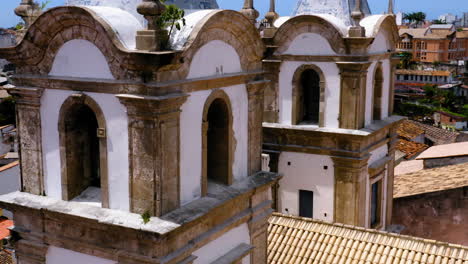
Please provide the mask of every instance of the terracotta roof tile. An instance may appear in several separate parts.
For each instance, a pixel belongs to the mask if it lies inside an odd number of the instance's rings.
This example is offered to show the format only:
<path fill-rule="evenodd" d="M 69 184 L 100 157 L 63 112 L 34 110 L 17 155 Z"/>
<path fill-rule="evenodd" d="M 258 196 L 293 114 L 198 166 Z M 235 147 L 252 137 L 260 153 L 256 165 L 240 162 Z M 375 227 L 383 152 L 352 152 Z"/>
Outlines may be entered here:
<path fill-rule="evenodd" d="M 0 240 L 4 239 L 9 236 L 10 236 L 10 230 L 8 228 L 14 225 L 12 220 L 0 220 Z"/>
<path fill-rule="evenodd" d="M 396 147 L 397 149 L 398 150 L 406 154 L 406 159 L 410 159 L 427 149 L 429 146 L 425 144 L 415 142 L 402 139 L 399 139 L 399 140 Z"/>
<path fill-rule="evenodd" d="M 403 74 L 414 75 L 433 76 L 450 76 L 451 72 L 449 71 L 438 71 L 420 70 L 414 70 L 398 69 L 397 71 L 396 69 L 396 74 Z"/>
<path fill-rule="evenodd" d="M 0 264 L 13 264 L 13 262 L 12 253 L 10 251 L 6 250 L 4 250 L 0 249 Z"/>
<path fill-rule="evenodd" d="M 399 136 L 408 140 L 412 140 L 424 133 L 424 130 L 422 129 L 417 125 L 412 122 L 411 122 L 407 120 L 401 122 L 397 128 L 398 137 Z"/>
<path fill-rule="evenodd" d="M 422 170 L 412 173 L 395 176 L 394 183 L 394 198 L 410 196 L 421 194 L 458 188 L 468 186 L 468 163 L 448 166 L 431 169 Z"/>
<path fill-rule="evenodd" d="M 459 134 L 458 132 L 454 132 L 429 125 L 410 120 L 407 121 L 410 122 L 418 126 L 425 131 L 425 136 L 430 140 L 436 145 L 441 145 L 446 144 L 455 143 Z"/>
<path fill-rule="evenodd" d="M 333 224 L 312 219 L 284 215 L 276 213 L 269 219 L 268 236 L 268 246 L 267 251 L 269 264 L 297 264 L 320 263 L 382 263 L 386 264 L 395 263 L 468 263 L 468 247 L 394 234 L 341 224 Z"/>

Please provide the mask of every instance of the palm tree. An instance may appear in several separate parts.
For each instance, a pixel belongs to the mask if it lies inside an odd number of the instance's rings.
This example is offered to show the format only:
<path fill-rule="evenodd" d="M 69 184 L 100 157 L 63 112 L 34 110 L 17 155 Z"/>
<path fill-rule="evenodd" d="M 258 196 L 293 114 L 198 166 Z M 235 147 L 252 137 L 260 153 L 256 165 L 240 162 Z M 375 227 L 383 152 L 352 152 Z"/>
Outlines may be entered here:
<path fill-rule="evenodd" d="M 426 14 L 422 12 L 414 12 L 410 13 L 405 13 L 403 17 L 403 19 L 407 21 L 411 24 L 416 26 L 416 27 L 424 22 L 426 18 Z"/>

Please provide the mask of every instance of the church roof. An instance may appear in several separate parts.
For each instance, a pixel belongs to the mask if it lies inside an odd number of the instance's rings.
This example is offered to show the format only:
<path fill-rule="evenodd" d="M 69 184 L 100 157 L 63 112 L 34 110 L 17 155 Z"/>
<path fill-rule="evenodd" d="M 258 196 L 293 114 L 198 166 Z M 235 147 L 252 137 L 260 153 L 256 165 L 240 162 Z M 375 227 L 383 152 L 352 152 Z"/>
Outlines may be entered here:
<path fill-rule="evenodd" d="M 299 0 L 293 13 L 293 16 L 308 14 L 322 14 L 331 15 L 342 20 L 346 25 L 346 26 L 350 26 L 352 23 L 351 13 L 354 9 L 356 5 L 357 0 Z M 365 16 L 371 15 L 371 13 L 367 0 L 358 0 L 361 1 L 361 9 Z"/>
<path fill-rule="evenodd" d="M 418 263 L 422 264 L 429 263 L 465 263 L 468 258 L 468 247 L 430 240 L 357 227 L 340 224 L 334 224 L 317 220 L 278 214 L 274 214 L 269 220 L 268 235 L 268 263 L 272 264 L 295 263 Z"/>

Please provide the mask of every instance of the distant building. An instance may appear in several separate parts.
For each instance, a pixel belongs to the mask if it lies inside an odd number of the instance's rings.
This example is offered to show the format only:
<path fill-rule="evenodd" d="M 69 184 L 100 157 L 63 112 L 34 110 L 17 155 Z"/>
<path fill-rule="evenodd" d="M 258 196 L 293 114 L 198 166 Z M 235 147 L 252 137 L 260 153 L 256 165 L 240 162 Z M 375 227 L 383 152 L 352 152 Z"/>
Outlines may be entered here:
<path fill-rule="evenodd" d="M 462 26 L 464 27 L 468 27 L 468 12 L 464 12 L 462 18 Z"/>
<path fill-rule="evenodd" d="M 438 19 L 443 22 L 448 23 L 446 24 L 451 24 L 455 22 L 457 20 L 457 16 L 449 13 L 448 14 L 444 14 L 440 16 L 439 17 Z"/>
<path fill-rule="evenodd" d="M 416 159 L 423 161 L 423 168 L 428 169 L 440 167 L 465 163 L 468 163 L 468 142 L 458 142 L 460 143 L 455 143 L 435 146 L 431 147 L 419 155 Z"/>
<path fill-rule="evenodd" d="M 412 54 L 412 60 L 418 62 L 426 62 L 430 63 L 437 62 L 455 62 L 458 60 L 462 60 L 468 57 L 468 32 L 462 31 L 458 33 L 453 24 L 444 24 L 440 25 L 432 25 L 427 28 L 403 28 L 398 31 L 401 39 L 397 46 L 397 52 L 408 52 Z"/>
<path fill-rule="evenodd" d="M 414 89 L 420 89 L 427 84 L 437 85 L 441 85 L 451 83 L 453 79 L 450 71 L 434 71 L 412 70 L 407 70 L 401 69 L 396 71 L 395 89 L 399 91 L 409 90 Z"/>
<path fill-rule="evenodd" d="M 435 125 L 441 127 L 445 129 L 454 131 L 459 130 L 466 130 L 467 128 L 467 118 L 462 116 L 456 115 L 449 113 L 441 111 L 436 111 L 434 114 L 434 119 Z"/>

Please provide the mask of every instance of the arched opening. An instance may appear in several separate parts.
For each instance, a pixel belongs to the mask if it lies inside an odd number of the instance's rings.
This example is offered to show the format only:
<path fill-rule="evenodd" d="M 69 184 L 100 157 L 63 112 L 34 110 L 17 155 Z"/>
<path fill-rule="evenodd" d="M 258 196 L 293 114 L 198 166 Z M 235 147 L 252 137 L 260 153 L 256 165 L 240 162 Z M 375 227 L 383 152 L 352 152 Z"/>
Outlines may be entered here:
<path fill-rule="evenodd" d="M 203 123 L 203 165 L 202 188 L 202 195 L 206 195 L 208 191 L 208 182 L 226 185 L 232 184 L 232 159 L 233 155 L 232 142 L 232 112 L 227 95 L 221 91 L 213 93 L 208 99 L 205 105 Z"/>
<path fill-rule="evenodd" d="M 76 99 L 72 97 L 64 103 L 60 113 L 60 122 L 59 126 L 62 169 L 62 195 L 64 200 L 71 200 L 91 203 L 105 207 L 108 207 L 107 183 L 107 168 L 105 131 L 103 118 L 100 110 L 96 114 L 97 104 L 89 98 L 79 94 Z M 90 105 L 85 102 L 92 103 Z"/>
<path fill-rule="evenodd" d="M 373 102 L 372 119 L 373 121 L 380 120 L 382 117 L 382 107 L 383 85 L 383 72 L 380 63 L 376 69 L 374 76 L 373 91 Z"/>
<path fill-rule="evenodd" d="M 297 69 L 293 77 L 292 97 L 292 125 L 318 125 L 323 128 L 325 122 L 324 119 L 325 114 L 323 110 L 325 107 L 324 97 L 325 89 L 325 80 L 322 72 L 316 65 L 303 65 Z"/>
<path fill-rule="evenodd" d="M 320 78 L 318 73 L 315 70 L 309 69 L 304 71 L 301 75 L 301 94 L 300 92 L 301 100 L 300 98 L 301 106 L 299 115 L 300 121 L 299 123 L 312 124 L 318 124 L 319 120 L 320 100 Z"/>

